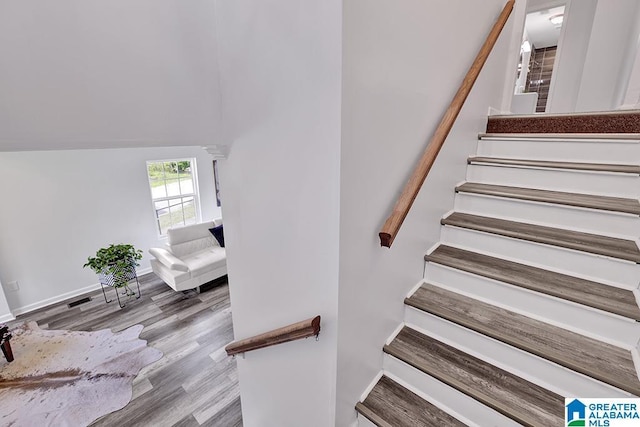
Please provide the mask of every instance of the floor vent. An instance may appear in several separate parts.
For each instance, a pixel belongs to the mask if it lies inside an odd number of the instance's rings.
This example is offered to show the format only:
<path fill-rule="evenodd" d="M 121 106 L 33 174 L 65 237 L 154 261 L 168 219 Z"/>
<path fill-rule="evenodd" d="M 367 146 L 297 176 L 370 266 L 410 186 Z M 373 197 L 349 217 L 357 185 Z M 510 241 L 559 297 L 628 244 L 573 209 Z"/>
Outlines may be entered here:
<path fill-rule="evenodd" d="M 72 308 L 77 306 L 91 301 L 91 299 L 90 297 L 86 297 L 81 299 L 80 299 L 67 304 L 69 308 Z"/>

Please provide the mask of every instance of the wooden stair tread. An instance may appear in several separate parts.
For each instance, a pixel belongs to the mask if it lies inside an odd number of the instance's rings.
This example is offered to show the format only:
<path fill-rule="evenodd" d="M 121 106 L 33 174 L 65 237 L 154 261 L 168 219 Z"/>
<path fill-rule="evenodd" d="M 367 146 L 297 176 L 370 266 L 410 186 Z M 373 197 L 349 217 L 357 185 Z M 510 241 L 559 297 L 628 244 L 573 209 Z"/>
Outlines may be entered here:
<path fill-rule="evenodd" d="M 640 165 L 609 164 L 595 163 L 564 162 L 554 161 L 521 159 L 501 158 L 476 156 L 468 157 L 468 164 L 483 164 L 520 166 L 535 167 L 557 169 L 563 169 L 587 171 L 613 172 L 618 173 L 640 174 Z"/>
<path fill-rule="evenodd" d="M 441 224 L 491 233 L 513 238 L 562 247 L 635 262 L 640 262 L 640 250 L 634 241 L 586 233 L 555 228 L 469 214 L 455 212 L 441 220 Z"/>
<path fill-rule="evenodd" d="M 409 364 L 522 424 L 529 426 L 544 426 L 561 425 L 564 418 L 564 398 L 559 395 L 494 366 L 455 348 L 405 326 L 392 342 L 384 347 L 385 352 Z"/>
<path fill-rule="evenodd" d="M 445 245 L 441 245 L 425 257 L 425 260 L 513 285 L 574 302 L 630 318 L 636 320 L 640 320 L 640 309 L 631 290 L 622 289 L 600 283 L 546 270 Z"/>
<path fill-rule="evenodd" d="M 541 357 L 629 392 L 640 397 L 640 384 L 630 351 L 620 348 L 508 310 L 431 285 L 423 285 L 409 298 L 405 300 L 407 304 L 448 320 Z"/>
<path fill-rule="evenodd" d="M 363 402 L 356 404 L 356 410 L 380 427 L 427 427 L 448 426 L 457 427 L 466 425 L 458 420 L 387 377 L 383 375 Z"/>
<path fill-rule="evenodd" d="M 474 183 L 467 182 L 456 187 L 456 192 L 461 192 L 494 196 L 546 203 L 602 210 L 640 215 L 640 201 L 635 199 L 563 192 L 488 184 Z"/>

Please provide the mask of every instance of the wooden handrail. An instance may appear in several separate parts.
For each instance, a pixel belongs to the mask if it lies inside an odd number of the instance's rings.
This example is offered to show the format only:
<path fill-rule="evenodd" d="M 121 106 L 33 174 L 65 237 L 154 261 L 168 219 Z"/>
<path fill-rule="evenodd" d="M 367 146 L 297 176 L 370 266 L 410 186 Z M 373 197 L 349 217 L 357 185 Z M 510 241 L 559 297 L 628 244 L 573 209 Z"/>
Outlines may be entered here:
<path fill-rule="evenodd" d="M 225 350 L 229 356 L 282 343 L 312 336 L 318 336 L 320 331 L 320 322 L 321 318 L 318 314 L 318 316 L 261 334 L 245 339 L 233 342 L 226 346 Z"/>
<path fill-rule="evenodd" d="M 379 234 L 381 246 L 391 247 L 394 240 L 415 199 L 439 153 L 477 78 L 510 15 L 516 0 L 509 0 L 506 4 L 486 39 L 432 137 L 419 162 L 406 184 L 391 213 L 384 224 Z"/>

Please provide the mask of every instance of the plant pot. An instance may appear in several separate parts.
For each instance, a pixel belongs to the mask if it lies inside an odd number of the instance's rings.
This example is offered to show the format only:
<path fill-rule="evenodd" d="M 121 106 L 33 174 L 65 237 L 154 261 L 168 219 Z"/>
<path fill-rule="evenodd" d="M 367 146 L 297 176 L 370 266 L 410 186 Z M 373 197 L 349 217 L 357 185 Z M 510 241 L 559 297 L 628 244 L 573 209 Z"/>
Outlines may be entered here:
<path fill-rule="evenodd" d="M 113 264 L 106 267 L 98 274 L 99 279 L 102 289 L 104 298 L 107 303 L 112 302 L 112 300 L 108 300 L 103 286 L 113 287 L 117 297 L 118 303 L 122 309 L 126 306 L 121 302 L 119 289 L 125 288 L 122 294 L 128 297 L 135 296 L 138 300 L 140 297 L 140 289 L 134 262 L 131 262 L 127 268 L 119 268 Z M 135 279 L 137 286 L 137 293 L 129 287 L 129 282 Z"/>

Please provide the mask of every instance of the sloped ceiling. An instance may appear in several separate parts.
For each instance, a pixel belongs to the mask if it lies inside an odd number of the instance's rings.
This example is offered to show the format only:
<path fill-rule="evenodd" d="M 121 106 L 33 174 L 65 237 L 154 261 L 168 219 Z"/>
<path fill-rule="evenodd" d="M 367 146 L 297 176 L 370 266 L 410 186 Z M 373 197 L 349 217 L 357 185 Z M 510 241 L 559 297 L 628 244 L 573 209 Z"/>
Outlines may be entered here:
<path fill-rule="evenodd" d="M 561 30 L 561 26 L 552 24 L 550 20 L 551 17 L 564 14 L 565 10 L 565 6 L 544 9 L 528 13 L 526 19 L 525 27 L 529 40 L 535 48 L 544 48 L 558 45 L 559 38 Z"/>
<path fill-rule="evenodd" d="M 209 0 L 0 0 L 0 151 L 188 145 L 210 145 L 216 142 L 220 124 L 220 108 L 213 5 Z"/>

